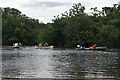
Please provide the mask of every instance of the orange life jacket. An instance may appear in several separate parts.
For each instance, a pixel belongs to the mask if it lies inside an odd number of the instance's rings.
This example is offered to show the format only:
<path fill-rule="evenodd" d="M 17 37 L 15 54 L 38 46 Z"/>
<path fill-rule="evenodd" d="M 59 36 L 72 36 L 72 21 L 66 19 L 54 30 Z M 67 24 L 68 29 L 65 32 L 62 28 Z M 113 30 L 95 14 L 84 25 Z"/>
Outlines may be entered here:
<path fill-rule="evenodd" d="M 94 49 L 96 49 L 96 44 L 95 44 L 91 47 Z"/>

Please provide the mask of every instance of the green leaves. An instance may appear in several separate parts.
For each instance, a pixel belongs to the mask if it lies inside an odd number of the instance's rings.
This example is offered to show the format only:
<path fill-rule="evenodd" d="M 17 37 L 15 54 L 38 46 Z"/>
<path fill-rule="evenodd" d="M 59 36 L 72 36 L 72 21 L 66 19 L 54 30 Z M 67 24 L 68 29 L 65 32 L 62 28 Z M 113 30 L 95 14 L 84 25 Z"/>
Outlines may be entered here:
<path fill-rule="evenodd" d="M 95 43 L 99 46 L 103 45 L 109 47 L 120 47 L 120 5 L 116 4 L 112 7 L 104 7 L 103 6 L 102 11 L 97 10 L 97 7 L 93 8 L 91 8 L 92 12 L 91 11 L 92 15 L 89 15 L 84 12 L 85 8 L 85 7 L 80 4 L 82 3 L 77 3 L 79 4 L 73 4 L 72 8 L 69 9 L 69 11 L 66 11 L 60 15 L 54 16 L 53 23 L 49 23 L 45 24 L 43 23 L 39 23 L 39 21 L 35 19 L 30 18 L 23 14 L 18 10 L 13 8 L 3 8 L 5 9 L 3 13 L 3 44 L 6 45 L 10 45 L 14 42 L 20 42 L 24 44 L 25 45 L 35 45 L 35 43 L 39 44 L 40 43 L 47 43 L 55 46 L 56 47 L 76 47 L 77 44 L 88 45 Z"/>
<path fill-rule="evenodd" d="M 11 45 L 15 42 L 20 42 L 24 44 L 25 45 L 33 45 L 36 41 L 34 40 L 37 40 L 33 38 L 35 38 L 35 33 L 33 29 L 34 28 L 39 26 L 39 24 L 38 20 L 33 19 L 26 17 L 26 15 L 23 16 L 19 10 L 12 8 L 7 7 L 9 8 L 4 8 L 3 17 L 3 32 L 2 30 L 3 34 L 2 33 L 3 37 L 3 45 Z"/>

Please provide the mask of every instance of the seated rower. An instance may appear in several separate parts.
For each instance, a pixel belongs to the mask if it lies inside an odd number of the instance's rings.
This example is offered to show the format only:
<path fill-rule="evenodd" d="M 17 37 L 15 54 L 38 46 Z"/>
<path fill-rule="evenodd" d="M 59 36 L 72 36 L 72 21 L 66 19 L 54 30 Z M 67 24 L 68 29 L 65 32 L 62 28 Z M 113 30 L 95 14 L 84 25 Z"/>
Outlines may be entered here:
<path fill-rule="evenodd" d="M 96 44 L 95 44 L 91 46 L 90 49 L 96 49 Z"/>

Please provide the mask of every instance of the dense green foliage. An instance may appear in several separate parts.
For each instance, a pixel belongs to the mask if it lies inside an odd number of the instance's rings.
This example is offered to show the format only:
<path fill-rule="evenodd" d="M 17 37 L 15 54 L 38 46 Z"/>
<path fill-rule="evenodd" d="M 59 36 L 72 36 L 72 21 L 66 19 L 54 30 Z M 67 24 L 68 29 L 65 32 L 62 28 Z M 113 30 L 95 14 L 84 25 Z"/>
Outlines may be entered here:
<path fill-rule="evenodd" d="M 101 46 L 114 47 L 119 48 L 120 46 L 120 5 L 116 4 L 113 5 L 113 7 L 104 7 L 103 6 L 102 11 L 97 10 L 97 7 L 90 9 L 92 10 L 91 15 L 87 14 L 84 12 L 85 8 L 85 6 L 83 6 L 79 3 L 77 4 L 73 4 L 72 8 L 58 16 L 54 16 L 53 23 L 49 23 L 45 24 L 43 23 L 39 23 L 39 21 L 35 19 L 30 18 L 23 14 L 18 10 L 13 8 L 4 8 L 3 17 L 3 45 L 10 45 L 14 42 L 20 42 L 24 44 L 25 45 L 34 45 L 40 43 L 46 43 L 46 42 L 57 47 L 76 47 L 77 44 L 88 45 L 95 43 L 97 43 L 97 46 Z"/>
<path fill-rule="evenodd" d="M 2 21 L 3 19 L 2 23 L 3 21 L 3 33 L 2 31 L 3 38 L 2 36 L 3 40 L 3 45 L 10 45 L 15 42 L 20 42 L 26 45 L 34 44 L 36 41 L 37 36 L 35 36 L 35 30 L 38 26 L 39 28 L 39 24 L 38 20 L 37 20 L 30 18 L 23 14 L 21 14 L 21 12 L 16 9 L 12 8 L 4 8 L 3 16 Z"/>

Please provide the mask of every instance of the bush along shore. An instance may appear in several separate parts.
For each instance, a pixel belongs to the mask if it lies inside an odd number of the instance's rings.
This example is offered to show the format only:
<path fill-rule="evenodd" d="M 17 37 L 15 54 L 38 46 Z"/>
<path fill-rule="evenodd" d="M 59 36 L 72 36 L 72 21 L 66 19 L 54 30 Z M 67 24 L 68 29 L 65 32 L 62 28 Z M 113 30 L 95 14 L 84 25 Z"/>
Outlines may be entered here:
<path fill-rule="evenodd" d="M 68 47 L 66 48 L 76 47 L 77 44 L 88 45 L 89 45 L 96 42 L 97 46 L 106 46 L 112 48 L 120 48 L 120 5 L 116 4 L 113 4 L 113 7 L 103 7 L 101 11 L 98 10 L 97 7 L 89 9 L 92 11 L 90 12 L 92 13 L 88 14 L 84 12 L 86 8 L 80 3 L 76 3 L 78 4 L 73 4 L 72 8 L 69 9 L 69 11 L 64 11 L 66 12 L 61 13 L 61 15 L 54 16 L 54 19 L 52 19 L 52 23 L 46 23 L 48 24 L 43 23 L 39 23 L 39 20 L 37 19 L 31 18 L 22 13 L 18 10 L 14 8 L 8 8 L 10 7 L 4 8 L 2 15 L 3 16 L 2 21 L 3 26 L 2 29 L 2 41 L 3 45 L 11 45 L 16 42 L 20 42 L 24 45 L 31 45 L 29 46 L 35 45 L 41 43 L 46 43 L 46 41 L 49 45 L 53 45 L 56 47 Z"/>

